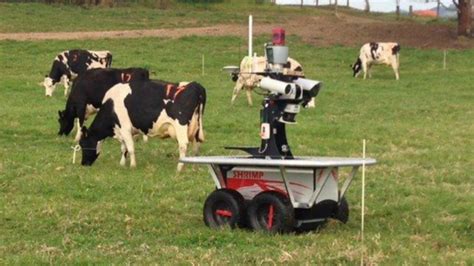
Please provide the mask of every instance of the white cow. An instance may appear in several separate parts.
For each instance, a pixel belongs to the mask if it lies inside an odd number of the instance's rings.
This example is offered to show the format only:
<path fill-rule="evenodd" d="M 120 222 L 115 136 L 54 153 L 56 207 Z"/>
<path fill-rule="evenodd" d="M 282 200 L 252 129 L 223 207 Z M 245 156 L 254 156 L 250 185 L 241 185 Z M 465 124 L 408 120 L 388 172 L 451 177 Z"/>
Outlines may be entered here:
<path fill-rule="evenodd" d="M 400 44 L 393 42 L 371 42 L 363 45 L 360 50 L 360 54 L 355 63 L 351 66 L 353 70 L 353 76 L 356 77 L 363 71 L 364 73 L 364 79 L 366 79 L 367 73 L 370 79 L 371 75 L 370 70 L 372 65 L 377 64 L 384 64 L 388 65 L 392 67 L 395 73 L 396 80 L 399 80 L 399 58 Z"/>
<path fill-rule="evenodd" d="M 247 95 L 248 104 L 251 105 L 253 104 L 252 100 L 251 91 L 256 87 L 257 87 L 260 81 L 264 76 L 253 73 L 264 72 L 267 65 L 266 57 L 261 56 L 259 57 L 251 57 L 245 56 L 241 62 L 240 67 L 240 72 L 232 74 L 232 80 L 236 82 L 233 92 L 231 103 L 233 104 L 240 91 L 245 90 Z M 304 75 L 301 64 L 292 58 L 288 58 L 288 63 L 284 65 L 283 73 L 290 74 L 303 77 Z"/>

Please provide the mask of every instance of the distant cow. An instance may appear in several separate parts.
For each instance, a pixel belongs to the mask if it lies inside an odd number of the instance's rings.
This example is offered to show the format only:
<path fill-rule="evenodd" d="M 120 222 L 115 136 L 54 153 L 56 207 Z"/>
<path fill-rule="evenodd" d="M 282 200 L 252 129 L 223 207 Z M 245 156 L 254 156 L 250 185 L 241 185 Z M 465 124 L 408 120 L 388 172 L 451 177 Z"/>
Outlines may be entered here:
<path fill-rule="evenodd" d="M 99 155 L 98 147 L 101 141 L 108 137 L 114 137 L 120 141 L 122 154 L 120 164 L 125 165 L 127 155 L 130 155 L 130 166 L 135 168 L 136 164 L 133 136 L 134 134 L 141 133 L 151 137 L 156 136 L 163 138 L 170 137 L 177 140 L 179 147 L 179 157 L 183 158 L 186 154 L 188 143 L 193 142 L 196 146 L 204 141 L 203 116 L 206 100 L 206 90 L 198 83 L 192 82 L 180 87 L 173 84 L 169 84 L 153 81 L 137 81 L 126 84 L 117 84 L 106 93 L 100 110 L 89 128 L 83 127 L 80 143 L 82 150 L 82 165 L 92 165 Z M 184 164 L 178 163 L 178 172 Z"/>
<path fill-rule="evenodd" d="M 371 42 L 363 45 L 360 50 L 360 54 L 355 63 L 351 66 L 353 70 L 353 76 L 356 77 L 363 71 L 364 73 L 364 79 L 366 79 L 367 74 L 371 77 L 370 69 L 372 65 L 377 64 L 384 64 L 392 66 L 395 73 L 396 80 L 399 80 L 399 58 L 400 44 L 393 42 Z"/>
<path fill-rule="evenodd" d="M 79 75 L 85 72 L 86 70 L 96 68 L 107 68 L 111 66 L 112 60 L 112 54 L 108 51 L 99 51 L 77 50 L 69 50 L 61 53 L 56 56 L 53 62 L 49 75 L 46 75 L 42 85 L 45 87 L 45 96 L 52 96 L 57 84 L 62 81 L 65 88 L 64 95 L 67 95 L 70 83 L 74 79 Z"/>
<path fill-rule="evenodd" d="M 240 63 L 240 68 L 239 72 L 232 74 L 232 80 L 236 82 L 233 92 L 231 103 L 233 104 L 237 96 L 241 90 L 246 90 L 248 104 L 252 106 L 252 99 L 251 92 L 259 83 L 263 76 L 253 73 L 260 72 L 264 72 L 267 65 L 266 57 L 255 57 L 255 58 L 246 56 Z M 283 73 L 292 74 L 303 77 L 304 76 L 301 64 L 292 58 L 288 58 L 288 63 L 284 65 L 284 69 Z"/>
<path fill-rule="evenodd" d="M 80 135 L 80 130 L 86 119 L 97 111 L 101 107 L 104 96 L 110 88 L 119 83 L 124 83 L 136 80 L 149 80 L 149 74 L 148 70 L 141 68 L 115 69 L 111 68 L 105 69 L 92 69 L 85 72 L 76 79 L 74 83 L 70 94 L 68 97 L 64 111 L 58 111 L 60 128 L 58 134 L 61 135 L 68 135 L 72 130 L 74 126 L 74 120 L 78 118 L 77 127 L 76 141 L 79 141 Z"/>

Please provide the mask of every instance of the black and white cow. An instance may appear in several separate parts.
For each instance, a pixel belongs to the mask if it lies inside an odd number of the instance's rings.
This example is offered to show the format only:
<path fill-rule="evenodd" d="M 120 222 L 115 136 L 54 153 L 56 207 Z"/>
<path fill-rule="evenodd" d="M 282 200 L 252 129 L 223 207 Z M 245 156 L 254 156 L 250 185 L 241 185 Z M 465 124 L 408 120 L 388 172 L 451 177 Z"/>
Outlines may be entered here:
<path fill-rule="evenodd" d="M 77 128 L 76 141 L 80 140 L 80 130 L 86 119 L 100 108 L 104 96 L 108 90 L 118 83 L 126 83 L 135 80 L 149 80 L 149 74 L 148 70 L 141 68 L 115 69 L 111 68 L 105 69 L 91 69 L 86 71 L 75 80 L 70 94 L 68 97 L 64 111 L 58 111 L 60 128 L 58 134 L 61 135 L 68 135 L 72 130 L 74 126 L 74 121 L 77 117 Z"/>
<path fill-rule="evenodd" d="M 203 116 L 206 100 L 206 90 L 197 81 L 178 86 L 155 81 L 135 81 L 127 84 L 117 84 L 106 93 L 100 110 L 89 128 L 83 127 L 80 143 L 82 150 L 82 165 L 92 165 L 99 155 L 100 151 L 99 147 L 102 140 L 108 137 L 114 137 L 120 141 L 122 154 L 120 164 L 125 166 L 127 154 L 130 156 L 130 166 L 135 168 L 136 164 L 133 135 L 141 133 L 151 137 L 156 136 L 162 138 L 170 137 L 177 140 L 179 148 L 179 157 L 183 158 L 186 154 L 188 144 L 192 141 L 197 152 L 200 142 L 204 142 Z M 182 170 L 183 164 L 178 162 L 178 171 Z"/>
<path fill-rule="evenodd" d="M 351 66 L 353 70 L 353 76 L 356 77 L 363 71 L 364 73 L 364 79 L 366 79 L 367 74 L 371 77 L 370 69 L 372 65 L 377 64 L 384 64 L 392 66 L 395 73 L 396 80 L 399 80 L 399 58 L 400 44 L 393 42 L 371 42 L 363 45 L 360 50 L 360 54 L 355 63 Z"/>
<path fill-rule="evenodd" d="M 64 95 L 67 95 L 70 83 L 74 79 L 79 75 L 85 72 L 86 70 L 96 68 L 107 68 L 111 66 L 112 60 L 112 54 L 108 51 L 71 50 L 70 50 L 61 53 L 56 56 L 53 62 L 49 75 L 46 75 L 42 84 L 45 87 L 45 96 L 52 96 L 57 84 L 61 81 L 63 82 L 65 88 Z"/>

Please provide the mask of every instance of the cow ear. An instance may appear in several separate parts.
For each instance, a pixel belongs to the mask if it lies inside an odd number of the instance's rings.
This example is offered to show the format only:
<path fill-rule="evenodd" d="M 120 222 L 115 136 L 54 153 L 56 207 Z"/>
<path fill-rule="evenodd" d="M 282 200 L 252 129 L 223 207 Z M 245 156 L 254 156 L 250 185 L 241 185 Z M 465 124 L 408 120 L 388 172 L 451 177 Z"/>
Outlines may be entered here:
<path fill-rule="evenodd" d="M 88 131 L 86 127 L 84 125 L 81 130 L 83 137 L 87 137 L 88 135 Z"/>
<path fill-rule="evenodd" d="M 43 76 L 46 78 L 49 76 L 47 75 Z"/>

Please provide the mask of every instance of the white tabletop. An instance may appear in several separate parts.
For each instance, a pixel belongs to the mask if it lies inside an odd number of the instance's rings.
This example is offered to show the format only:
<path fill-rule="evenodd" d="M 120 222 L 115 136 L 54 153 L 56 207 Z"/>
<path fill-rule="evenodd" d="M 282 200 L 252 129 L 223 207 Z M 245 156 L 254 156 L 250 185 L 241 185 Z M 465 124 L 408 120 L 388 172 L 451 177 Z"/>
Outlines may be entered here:
<path fill-rule="evenodd" d="M 296 157 L 293 159 L 263 159 L 251 158 L 243 156 L 203 156 L 201 157 L 187 157 L 180 159 L 180 162 L 186 163 L 199 164 L 245 165 L 246 166 L 276 166 L 299 167 L 305 168 L 322 167 L 349 166 L 362 166 L 365 162 L 365 165 L 371 165 L 376 163 L 376 160 L 372 158 L 364 158 L 330 157 Z"/>

